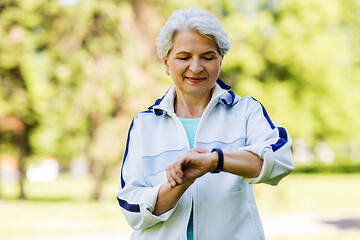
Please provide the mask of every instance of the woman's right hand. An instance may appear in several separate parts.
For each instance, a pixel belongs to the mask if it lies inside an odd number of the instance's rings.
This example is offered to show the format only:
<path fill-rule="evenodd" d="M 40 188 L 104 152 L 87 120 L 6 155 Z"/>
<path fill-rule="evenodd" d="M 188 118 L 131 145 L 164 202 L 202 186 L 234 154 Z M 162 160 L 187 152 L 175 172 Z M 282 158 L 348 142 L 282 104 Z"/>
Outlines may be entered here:
<path fill-rule="evenodd" d="M 210 172 L 217 168 L 218 157 L 216 152 L 211 153 L 210 151 L 204 148 L 195 148 L 184 154 L 178 158 L 171 164 L 167 167 L 166 172 L 168 181 L 163 184 L 162 185 L 159 191 L 156 203 L 153 214 L 158 216 L 166 212 L 175 206 L 178 201 L 182 195 L 187 189 L 195 180 L 197 178 L 203 175 L 207 172 Z"/>
<path fill-rule="evenodd" d="M 166 172 L 168 181 L 172 187 L 183 184 L 190 186 L 196 179 L 196 178 L 200 177 L 206 173 L 212 171 L 216 168 L 218 161 L 218 156 L 216 152 L 211 153 L 208 149 L 197 147 L 182 155 L 178 158 L 171 164 L 167 167 Z"/>

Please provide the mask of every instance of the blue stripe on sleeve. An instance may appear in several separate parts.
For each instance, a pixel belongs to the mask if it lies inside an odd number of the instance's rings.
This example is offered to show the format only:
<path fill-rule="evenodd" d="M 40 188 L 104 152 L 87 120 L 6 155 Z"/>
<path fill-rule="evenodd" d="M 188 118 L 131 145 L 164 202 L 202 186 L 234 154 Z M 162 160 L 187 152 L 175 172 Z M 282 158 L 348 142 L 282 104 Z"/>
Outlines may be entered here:
<path fill-rule="evenodd" d="M 271 128 L 271 129 L 275 129 L 275 126 L 271 120 L 265 108 L 259 101 L 252 97 L 251 97 L 253 100 L 259 103 L 262 109 L 264 117 L 265 117 L 269 124 Z"/>
<path fill-rule="evenodd" d="M 279 139 L 276 143 L 271 145 L 273 152 L 277 151 L 279 149 L 284 145 L 286 144 L 288 140 L 287 138 L 287 134 L 286 130 L 282 127 L 278 127 L 279 135 L 280 138 Z"/>
<path fill-rule="evenodd" d="M 123 169 L 127 155 L 128 155 L 129 146 L 130 136 L 131 131 L 134 125 L 134 120 L 133 120 L 130 126 L 128 133 L 127 141 L 125 150 L 123 159 L 121 169 L 121 187 L 124 188 L 125 184 L 125 182 L 123 178 Z"/>
<path fill-rule="evenodd" d="M 129 148 L 130 135 L 134 125 L 134 120 L 133 120 L 130 126 L 128 134 L 126 146 L 125 150 L 122 164 L 121 169 L 121 187 L 124 188 L 125 186 L 125 181 L 123 177 L 123 168 L 128 154 Z M 118 196 L 117 199 L 120 206 L 130 212 L 140 212 L 140 206 L 137 204 L 129 204 L 126 200 L 120 199 Z"/>
<path fill-rule="evenodd" d="M 275 126 L 269 116 L 265 108 L 259 101 L 252 97 L 251 97 L 254 101 L 258 102 L 262 108 L 262 110 L 263 114 L 270 126 L 273 130 L 276 128 L 278 130 L 279 134 L 279 139 L 275 144 L 271 144 L 271 145 L 273 152 L 274 152 L 278 150 L 288 142 L 287 132 L 286 132 L 285 128 L 281 127 L 276 127 Z"/>
<path fill-rule="evenodd" d="M 130 204 L 126 201 L 117 197 L 118 202 L 120 206 L 130 212 L 140 212 L 140 205 L 138 204 Z"/>

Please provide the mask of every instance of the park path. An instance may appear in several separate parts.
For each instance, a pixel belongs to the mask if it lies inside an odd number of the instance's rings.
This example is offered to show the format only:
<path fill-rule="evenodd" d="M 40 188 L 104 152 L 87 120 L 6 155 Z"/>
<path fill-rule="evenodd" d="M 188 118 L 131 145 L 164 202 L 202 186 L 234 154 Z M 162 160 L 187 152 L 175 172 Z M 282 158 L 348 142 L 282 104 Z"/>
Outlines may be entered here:
<path fill-rule="evenodd" d="M 281 237 L 291 239 L 291 237 L 302 236 L 306 239 L 306 237 L 312 237 L 316 236 L 329 237 L 338 235 L 346 231 L 354 231 L 358 237 L 355 239 L 360 239 L 360 209 L 356 210 L 352 209 L 353 210 L 335 210 L 319 211 L 296 213 L 281 214 L 262 217 L 263 224 L 267 239 L 272 239 L 277 237 Z"/>
<path fill-rule="evenodd" d="M 290 239 L 295 236 L 300 237 L 313 237 L 320 236 L 324 237 L 328 236 L 330 237 L 340 233 L 343 231 L 355 231 L 359 237 L 355 239 L 360 239 L 360 209 L 356 210 L 352 209 L 353 210 L 332 210 L 311 212 L 291 213 L 274 215 L 262 216 L 262 219 L 267 240 L 275 239 L 281 237 L 284 239 Z M 132 230 L 128 226 L 121 227 L 123 228 L 113 232 L 100 233 L 64 235 L 56 237 L 53 236 L 49 237 L 34 238 L 18 239 L 16 240 L 126 240 L 130 239 Z"/>

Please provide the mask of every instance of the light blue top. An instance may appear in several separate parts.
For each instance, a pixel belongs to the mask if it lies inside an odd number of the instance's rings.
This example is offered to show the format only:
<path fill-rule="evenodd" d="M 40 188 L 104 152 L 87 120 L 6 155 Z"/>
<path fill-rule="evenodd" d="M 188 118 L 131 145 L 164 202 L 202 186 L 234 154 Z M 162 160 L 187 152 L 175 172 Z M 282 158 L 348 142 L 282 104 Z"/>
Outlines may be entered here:
<path fill-rule="evenodd" d="M 182 124 L 183 125 L 187 135 L 190 147 L 191 150 L 194 146 L 194 141 L 197 128 L 199 124 L 201 118 L 187 119 L 189 118 L 179 118 Z"/>
<path fill-rule="evenodd" d="M 191 150 L 194 146 L 194 142 L 196 131 L 200 121 L 200 118 L 191 119 L 183 118 L 179 118 L 184 127 L 185 130 L 187 135 L 190 147 Z M 188 225 L 187 232 L 187 239 L 189 240 L 193 240 L 193 211 L 191 211 L 191 213 Z"/>

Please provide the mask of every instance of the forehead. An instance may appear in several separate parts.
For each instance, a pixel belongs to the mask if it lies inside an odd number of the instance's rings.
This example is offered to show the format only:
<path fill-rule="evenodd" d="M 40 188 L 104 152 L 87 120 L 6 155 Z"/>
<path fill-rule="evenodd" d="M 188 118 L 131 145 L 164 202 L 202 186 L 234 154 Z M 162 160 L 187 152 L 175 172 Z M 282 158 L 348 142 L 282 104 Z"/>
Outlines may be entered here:
<path fill-rule="evenodd" d="M 212 37 L 203 35 L 197 32 L 189 31 L 179 31 L 181 32 L 176 32 L 173 37 L 173 45 L 171 51 L 172 52 L 176 54 L 176 53 L 181 52 L 198 53 L 202 53 L 212 51 L 218 53 L 218 48 L 216 43 L 213 39 Z"/>

